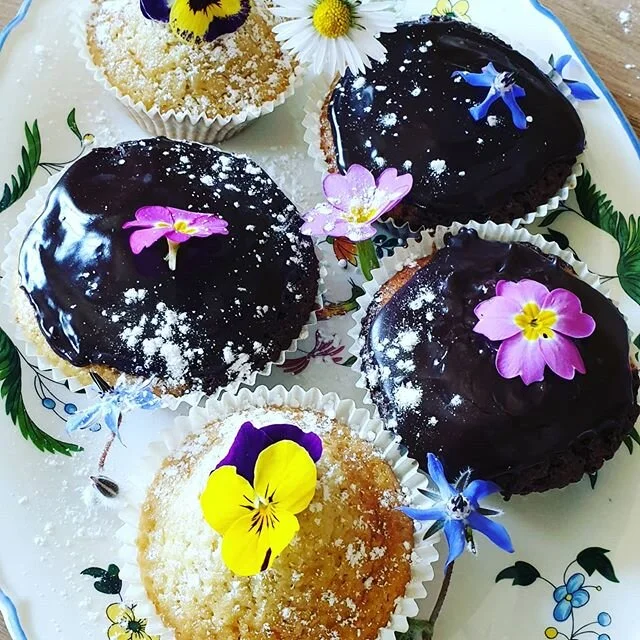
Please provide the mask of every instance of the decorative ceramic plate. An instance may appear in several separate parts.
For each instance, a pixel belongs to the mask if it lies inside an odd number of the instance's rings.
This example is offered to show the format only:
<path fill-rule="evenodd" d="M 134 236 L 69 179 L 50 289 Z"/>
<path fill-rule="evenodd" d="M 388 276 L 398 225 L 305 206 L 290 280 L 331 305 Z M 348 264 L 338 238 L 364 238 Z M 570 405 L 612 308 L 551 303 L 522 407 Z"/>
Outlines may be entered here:
<path fill-rule="evenodd" d="M 149 640 L 132 602 L 120 605 L 122 586 L 118 569 L 118 500 L 100 500 L 88 477 L 101 473 L 113 479 L 126 491 L 129 471 L 138 465 L 150 437 L 173 420 L 168 411 L 152 418 L 133 414 L 123 430 L 124 444 L 105 452 L 106 433 L 85 433 L 68 438 L 64 420 L 88 400 L 34 368 L 14 346 L 12 319 L 0 318 L 0 482 L 3 498 L 0 514 L 0 606 L 13 638 L 36 640 L 117 638 L 121 640 Z M 636 609 L 640 592 L 640 555 L 638 551 L 640 496 L 636 493 L 640 440 L 635 433 L 600 473 L 564 490 L 511 500 L 503 517 L 516 545 L 516 555 L 509 556 L 487 544 L 480 545 L 480 555 L 458 561 L 435 635 L 442 640 L 534 640 L 542 638 L 625 640 L 640 638 Z M 68 3 L 57 0 L 26 0 L 17 18 L 0 35 L 0 129 L 3 152 L 0 158 L 0 244 L 5 242 L 17 216 L 36 189 L 90 147 L 146 136 L 127 116 L 123 109 L 99 89 L 83 66 L 67 33 Z M 558 21 L 535 0 L 472 0 L 447 6 L 447 10 L 523 44 L 545 58 L 573 55 L 565 75 L 589 84 L 601 99 L 578 105 L 589 139 L 585 172 L 569 202 L 540 223 L 542 234 L 575 252 L 607 281 L 636 333 L 640 326 L 640 223 L 640 144 L 612 97 Z M 349 362 L 347 333 L 362 278 L 352 244 L 336 242 L 325 245 L 331 276 L 319 330 L 297 355 L 260 383 L 311 386 L 361 400 Z M 270 172 L 301 210 L 320 200 L 320 178 L 307 154 L 302 125 L 305 88 L 290 102 L 224 145 L 225 149 L 251 154 Z M 407 239 L 385 231 L 374 238 L 378 256 L 386 256 Z M 567 584 L 568 594 L 587 590 L 568 611 L 557 611 L 554 589 Z M 422 608 L 427 618 L 440 587 L 438 580 L 427 585 L 431 595 Z M 123 628 L 122 606 L 129 622 Z"/>

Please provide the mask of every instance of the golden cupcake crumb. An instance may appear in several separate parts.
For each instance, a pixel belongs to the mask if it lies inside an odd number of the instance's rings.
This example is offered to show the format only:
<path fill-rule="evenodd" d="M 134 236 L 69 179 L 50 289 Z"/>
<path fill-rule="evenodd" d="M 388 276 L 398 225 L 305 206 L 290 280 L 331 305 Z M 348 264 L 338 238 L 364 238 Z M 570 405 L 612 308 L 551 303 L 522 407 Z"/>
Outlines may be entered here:
<path fill-rule="evenodd" d="M 236 115 L 247 108 L 260 106 L 275 99 L 286 91 L 294 81 L 295 60 L 283 52 L 271 31 L 275 20 L 262 4 L 254 5 L 247 22 L 234 33 L 224 35 L 214 41 L 195 45 L 186 43 L 172 33 L 168 25 L 146 19 L 141 13 L 138 0 L 93 0 L 95 7 L 88 21 L 87 41 L 93 62 L 102 70 L 108 81 L 136 103 L 141 102 L 148 111 L 156 106 L 162 114 L 171 110 L 197 116 L 203 113 L 210 118 Z"/>
<path fill-rule="evenodd" d="M 405 500 L 399 483 L 390 467 L 370 444 L 357 437 L 348 427 L 315 412 L 294 410 L 265 408 L 235 415 L 232 430 L 226 422 L 212 424 L 188 440 L 174 457 L 168 459 L 155 477 L 143 506 L 138 542 L 140 568 L 145 589 L 165 625 L 175 630 L 176 640 L 298 640 L 303 637 L 318 640 L 374 640 L 391 619 L 398 598 L 403 597 L 411 577 L 411 553 L 413 549 L 413 526 L 410 520 L 395 508 Z M 248 420 L 258 425 L 287 421 L 320 434 L 324 444 L 323 456 L 318 464 L 318 488 L 309 509 L 299 515 L 300 530 L 293 542 L 265 573 L 246 578 L 237 577 L 226 568 L 220 554 L 221 539 L 204 521 L 198 500 L 210 472 L 226 452 L 239 425 Z"/>

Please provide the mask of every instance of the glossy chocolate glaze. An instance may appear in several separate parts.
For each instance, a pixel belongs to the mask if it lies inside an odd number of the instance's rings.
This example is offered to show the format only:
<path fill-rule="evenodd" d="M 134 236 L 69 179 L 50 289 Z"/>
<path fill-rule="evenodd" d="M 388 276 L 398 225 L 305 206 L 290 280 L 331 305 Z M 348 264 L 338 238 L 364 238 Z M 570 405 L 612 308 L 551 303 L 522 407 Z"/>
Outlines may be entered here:
<path fill-rule="evenodd" d="M 479 239 L 474 232 L 464 230 L 454 237 L 380 309 L 375 299 L 365 322 L 363 360 L 372 396 L 386 422 L 395 427 L 414 458 L 423 462 L 428 451 L 441 455 L 451 476 L 470 466 L 479 478 L 492 479 L 545 462 L 554 454 L 564 452 L 581 439 L 612 428 L 630 430 L 637 415 L 633 376 L 629 361 L 628 331 L 624 318 L 607 298 L 568 272 L 560 259 L 544 255 L 528 245 L 490 242 Z M 585 362 L 587 373 L 567 382 L 546 368 L 544 381 L 527 386 L 518 378 L 511 380 L 500 377 L 494 364 L 499 344 L 473 332 L 477 319 L 473 311 L 477 304 L 494 296 L 498 280 L 518 281 L 527 278 L 544 283 L 549 289 L 564 288 L 579 296 L 585 312 L 594 317 L 598 326 L 592 336 L 575 342 Z"/>
<path fill-rule="evenodd" d="M 21 283 L 33 306 L 43 335 L 54 352 L 75 366 L 106 365 L 124 373 L 158 378 L 172 388 L 201 388 L 208 392 L 261 368 L 287 348 L 307 321 L 317 294 L 318 264 L 311 241 L 299 234 L 300 219 L 295 208 L 263 170 L 249 160 L 196 144 L 159 138 L 95 150 L 75 163 L 52 191 L 45 210 L 28 233 L 21 250 L 19 268 Z M 142 206 L 160 205 L 220 215 L 229 223 L 229 235 L 190 239 L 179 247 L 176 271 L 170 271 L 166 262 L 167 244 L 163 239 L 135 256 L 128 245 L 132 231 L 121 228 Z"/>
<path fill-rule="evenodd" d="M 387 62 L 374 64 L 365 76 L 354 76 L 350 71 L 337 83 L 328 108 L 338 169 L 344 173 L 350 164 L 359 163 L 377 173 L 388 167 L 411 172 L 415 180 L 413 191 L 404 202 L 428 211 L 429 217 L 444 225 L 476 218 L 507 206 L 513 200 L 528 199 L 521 195 L 545 178 L 547 170 L 565 165 L 565 177 L 585 146 L 585 133 L 577 113 L 570 103 L 534 63 L 495 37 L 455 20 L 430 20 L 400 25 L 395 33 L 382 35 L 381 40 L 388 49 Z M 532 120 L 527 130 L 516 129 L 505 104 L 499 100 L 489 113 L 498 118 L 494 127 L 486 119 L 475 123 L 467 109 L 486 98 L 489 89 L 471 86 L 462 80 L 452 78 L 452 72 L 460 70 L 478 73 L 491 61 L 499 71 L 516 72 L 516 81 L 528 94 L 518 102 Z M 537 206 L 543 202 L 528 203 L 524 206 Z"/>

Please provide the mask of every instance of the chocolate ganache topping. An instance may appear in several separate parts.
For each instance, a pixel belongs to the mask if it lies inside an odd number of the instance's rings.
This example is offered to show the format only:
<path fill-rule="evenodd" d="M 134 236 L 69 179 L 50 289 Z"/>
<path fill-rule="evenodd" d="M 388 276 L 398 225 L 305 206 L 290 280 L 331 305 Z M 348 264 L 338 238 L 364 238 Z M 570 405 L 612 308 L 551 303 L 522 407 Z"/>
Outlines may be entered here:
<path fill-rule="evenodd" d="M 519 472 L 562 452 L 591 434 L 619 428 L 628 434 L 638 414 L 635 398 L 636 383 L 630 366 L 628 332 L 624 318 L 606 297 L 567 271 L 566 265 L 556 257 L 544 255 L 530 245 L 490 242 L 479 239 L 474 231 L 464 230 L 454 237 L 388 299 L 381 291 L 370 307 L 363 331 L 363 367 L 373 399 L 387 423 L 398 430 L 413 457 L 423 462 L 429 451 L 441 456 L 450 475 L 471 467 L 478 477 L 499 481 L 502 474 Z M 479 303 L 493 297 L 499 280 L 516 281 L 534 279 L 551 289 L 563 288 L 579 296 L 584 311 L 595 319 L 596 329 L 590 337 L 574 341 L 586 365 L 586 375 L 577 373 L 573 380 L 564 380 L 546 368 L 543 381 L 526 386 L 520 378 L 503 379 L 496 369 L 495 358 L 500 344 L 472 331 L 478 320 L 473 310 Z"/>
<path fill-rule="evenodd" d="M 400 25 L 395 33 L 381 35 L 381 41 L 389 51 L 385 63 L 375 63 L 366 75 L 354 76 L 350 71 L 337 83 L 328 105 L 328 109 L 337 166 L 343 174 L 351 164 L 361 164 L 377 174 L 388 166 L 413 173 L 414 190 L 405 202 L 424 210 L 424 216 L 443 225 L 477 219 L 502 208 L 514 209 L 514 199 L 528 212 L 555 194 L 568 176 L 577 156 L 585 149 L 585 134 L 577 112 L 554 84 L 534 63 L 495 37 L 457 20 L 432 20 Z M 468 109 L 486 99 L 489 88 L 472 86 L 459 77 L 451 77 L 456 70 L 478 73 L 491 62 L 501 72 L 514 72 L 514 81 L 527 92 L 518 102 L 530 120 L 526 130 L 517 129 L 503 100 L 498 100 L 491 108 L 489 117 L 475 122 Z M 549 173 L 563 173 L 550 194 L 535 185 L 549 178 Z M 526 201 L 541 194 L 545 199 L 531 203 Z M 522 195 L 529 189 L 537 189 L 536 194 Z"/>
<path fill-rule="evenodd" d="M 33 306 L 41 330 L 53 352 L 80 368 L 101 364 L 127 374 L 160 379 L 170 390 L 201 388 L 207 393 L 260 369 L 280 355 L 299 334 L 313 309 L 317 292 L 318 264 L 311 241 L 299 234 L 300 219 L 293 205 L 261 168 L 251 161 L 196 144 L 159 138 L 97 149 L 75 163 L 52 191 L 45 210 L 31 228 L 22 246 L 19 264 L 21 284 Z M 229 234 L 192 238 L 181 244 L 175 272 L 166 263 L 167 241 L 158 241 L 135 256 L 130 247 L 131 229 L 122 229 L 140 208 L 155 205 L 218 215 L 227 221 Z"/>

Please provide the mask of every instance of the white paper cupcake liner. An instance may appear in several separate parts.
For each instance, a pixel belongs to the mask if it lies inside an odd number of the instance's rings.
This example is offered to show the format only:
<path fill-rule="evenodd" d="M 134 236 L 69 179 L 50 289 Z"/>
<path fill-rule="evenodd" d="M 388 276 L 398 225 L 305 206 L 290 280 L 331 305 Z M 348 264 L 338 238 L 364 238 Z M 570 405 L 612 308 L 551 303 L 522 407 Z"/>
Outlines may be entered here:
<path fill-rule="evenodd" d="M 548 241 L 540 234 L 532 234 L 524 228 L 515 228 L 507 224 L 498 225 L 492 222 L 481 224 L 473 222 L 465 225 L 455 224 L 448 229 L 440 228 L 433 234 L 426 236 L 420 241 L 410 240 L 407 247 L 398 249 L 394 256 L 380 260 L 380 267 L 372 272 L 373 280 L 362 284 L 365 294 L 358 299 L 359 307 L 352 317 L 354 323 L 348 334 L 352 339 L 350 352 L 356 359 L 351 367 L 359 376 L 356 386 L 365 391 L 365 403 L 375 407 L 369 391 L 365 375 L 362 369 L 361 354 L 363 343 L 360 335 L 365 317 L 376 294 L 382 286 L 408 265 L 419 259 L 427 257 L 444 247 L 445 234 L 450 233 L 455 236 L 464 228 L 473 228 L 483 240 L 510 243 L 525 243 L 535 246 L 544 254 L 557 256 L 570 266 L 578 277 L 612 301 L 629 324 L 628 320 L 615 301 L 611 299 L 609 291 L 603 284 L 599 276 L 591 272 L 585 263 L 576 259 L 571 251 L 561 249 L 557 243 Z M 629 333 L 630 361 L 638 369 L 631 333 Z"/>
<path fill-rule="evenodd" d="M 322 148 L 321 133 L 321 120 L 324 103 L 335 78 L 327 76 L 319 76 L 310 87 L 303 122 L 303 126 L 305 130 L 304 139 L 308 146 L 308 155 L 313 159 L 315 168 L 324 175 L 329 172 L 330 168 Z M 514 227 L 530 224 L 537 219 L 543 218 L 559 207 L 560 203 L 568 199 L 570 192 L 576 188 L 578 177 L 583 174 L 583 166 L 581 162 L 576 162 L 564 184 L 556 194 L 540 205 L 534 210 L 508 224 Z M 554 72 L 550 64 L 528 48 L 514 41 L 492 28 L 486 32 L 493 34 L 508 44 L 515 50 L 531 60 L 544 74 L 549 76 L 551 80 L 559 90 L 575 107 L 576 103 L 569 88 L 560 75 Z M 407 229 L 414 234 L 425 230 L 424 226 L 413 226 L 407 222 L 400 224 L 390 217 L 383 220 L 397 229 Z"/>
<path fill-rule="evenodd" d="M 146 497 L 147 490 L 165 458 L 177 450 L 188 435 L 197 433 L 210 422 L 223 420 L 232 414 L 246 409 L 265 407 L 286 407 L 316 411 L 347 425 L 362 439 L 372 443 L 393 470 L 400 484 L 408 490 L 410 504 L 420 508 L 428 508 L 432 503 L 418 491 L 427 488 L 429 482 L 418 466 L 397 443 L 395 434 L 385 430 L 381 421 L 372 417 L 367 409 L 358 409 L 353 401 L 340 399 L 335 393 L 325 394 L 315 388 L 308 390 L 295 386 L 289 391 L 280 385 L 272 389 L 262 386 L 252 391 L 243 388 L 237 395 L 225 394 L 218 400 L 209 399 L 204 407 L 193 408 L 188 416 L 177 418 L 174 426 L 163 433 L 157 442 L 151 444 L 147 455 L 136 468 L 129 484 L 133 490 L 122 496 L 126 504 L 119 516 L 124 524 L 116 535 L 122 544 L 121 551 L 122 560 L 121 575 L 126 586 L 124 594 L 126 602 L 137 603 L 137 613 L 148 620 L 147 633 L 160 634 L 162 640 L 174 640 L 175 634 L 165 627 L 145 591 L 138 564 L 137 542 L 141 509 Z M 395 610 L 387 626 L 379 631 L 378 640 L 395 640 L 395 633 L 408 630 L 408 618 L 418 615 L 418 600 L 427 596 L 424 583 L 434 579 L 432 564 L 438 560 L 438 553 L 434 545 L 440 537 L 423 540 L 423 530 L 415 528 L 411 570 L 411 579 L 406 588 L 405 596 L 397 601 Z"/>
<path fill-rule="evenodd" d="M 97 83 L 124 105 L 134 120 L 139 126 L 155 136 L 164 136 L 174 139 L 183 139 L 209 144 L 221 142 L 234 136 L 263 115 L 267 115 L 295 94 L 296 88 L 302 84 L 305 72 L 304 68 L 300 65 L 295 68 L 289 79 L 287 89 L 274 100 L 257 105 L 248 105 L 239 113 L 224 117 L 218 116 L 212 118 L 203 113 L 196 115 L 189 112 L 173 110 L 162 111 L 155 106 L 148 110 L 141 101 L 136 102 L 109 81 L 102 69 L 94 63 L 87 43 L 87 22 L 95 7 L 93 3 L 83 0 L 73 10 L 71 18 L 71 35 L 82 60 Z"/>
<path fill-rule="evenodd" d="M 14 288 L 21 246 L 31 226 L 44 210 L 49 194 L 65 172 L 50 178 L 46 185 L 40 188 L 18 216 L 16 223 L 10 233 L 9 241 L 5 247 L 5 258 L 0 267 L 4 276 L 0 281 L 0 289 L 6 317 L 11 319 L 14 341 L 28 360 L 42 371 L 48 372 L 53 380 L 60 383 L 67 382 L 71 391 L 75 392 L 88 389 L 92 386 L 86 375 L 89 368 L 79 369 L 77 374 L 73 375 L 66 373 L 46 354 L 41 352 L 25 334 L 22 327 L 15 320 L 15 311 L 13 303 L 15 296 Z M 269 363 L 261 370 L 257 370 L 218 389 L 214 395 L 218 396 L 225 391 L 233 393 L 243 385 L 254 386 L 258 375 L 269 376 L 274 366 L 283 364 L 289 354 L 293 354 L 299 350 L 299 343 L 309 337 L 318 323 L 316 312 L 323 307 L 324 280 L 327 272 L 324 264 L 321 260 L 319 264 L 320 273 L 315 307 L 297 338 L 293 339 L 288 348 L 280 353 L 276 359 Z M 184 403 L 193 406 L 199 404 L 206 394 L 202 391 L 194 390 L 179 396 L 165 394 L 162 398 L 165 406 L 170 409 L 176 409 Z"/>

